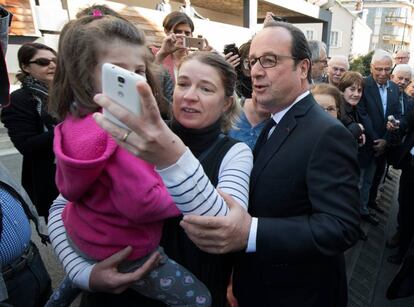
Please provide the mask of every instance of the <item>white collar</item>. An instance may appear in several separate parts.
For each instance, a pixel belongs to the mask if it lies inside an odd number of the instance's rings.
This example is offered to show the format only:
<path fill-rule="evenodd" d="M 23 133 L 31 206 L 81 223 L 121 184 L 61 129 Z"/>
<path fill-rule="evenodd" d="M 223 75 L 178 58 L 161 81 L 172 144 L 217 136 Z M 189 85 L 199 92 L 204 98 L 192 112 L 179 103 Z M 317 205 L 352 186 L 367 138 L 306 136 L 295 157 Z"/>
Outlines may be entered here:
<path fill-rule="evenodd" d="M 293 103 L 286 108 L 272 115 L 273 120 L 278 124 L 286 113 L 298 102 L 311 93 L 309 92 L 311 91 L 307 90 L 296 98 Z"/>

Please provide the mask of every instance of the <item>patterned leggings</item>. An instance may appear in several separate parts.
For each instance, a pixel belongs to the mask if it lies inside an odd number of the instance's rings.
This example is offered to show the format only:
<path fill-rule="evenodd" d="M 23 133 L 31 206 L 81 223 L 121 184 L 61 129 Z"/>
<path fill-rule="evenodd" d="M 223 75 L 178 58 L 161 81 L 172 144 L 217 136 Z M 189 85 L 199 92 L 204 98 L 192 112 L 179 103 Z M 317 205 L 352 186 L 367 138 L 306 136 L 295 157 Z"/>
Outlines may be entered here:
<path fill-rule="evenodd" d="M 170 306 L 191 307 L 207 307 L 211 306 L 211 297 L 208 288 L 190 272 L 182 266 L 172 260 L 166 255 L 160 246 L 157 251 L 161 254 L 162 258 L 159 266 L 151 271 L 143 278 L 131 285 L 131 288 L 143 295 L 161 301 Z M 82 291 L 73 285 L 70 279 L 66 276 L 59 286 L 54 292 L 45 306 L 46 307 L 64 307 L 69 306 L 76 297 Z M 119 268 L 119 272 L 130 272 L 135 270 L 141 266 L 151 256 L 147 256 L 136 261 L 123 263 Z"/>

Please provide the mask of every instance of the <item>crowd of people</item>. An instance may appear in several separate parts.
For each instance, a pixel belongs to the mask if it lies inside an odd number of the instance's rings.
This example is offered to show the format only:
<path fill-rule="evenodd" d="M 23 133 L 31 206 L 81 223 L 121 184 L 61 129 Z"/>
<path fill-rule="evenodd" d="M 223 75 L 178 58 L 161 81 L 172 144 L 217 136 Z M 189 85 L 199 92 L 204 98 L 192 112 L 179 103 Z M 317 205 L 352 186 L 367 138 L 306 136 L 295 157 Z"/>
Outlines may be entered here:
<path fill-rule="evenodd" d="M 0 166 L 0 303 L 15 306 L 69 306 L 81 292 L 81 306 L 290 306 L 347 306 L 348 291 L 344 252 L 360 240 L 370 240 L 361 227 L 361 221 L 376 227 L 384 210 L 377 201 L 377 194 L 390 166 L 400 170 L 398 229 L 386 244 L 399 251 L 387 261 L 408 266 L 397 282 L 403 283 L 414 273 L 406 263 L 414 233 L 412 205 L 414 177 L 414 77 L 407 52 L 401 50 L 393 56 L 385 50 L 374 50 L 369 77 L 351 70 L 348 56 L 328 56 L 326 44 L 319 41 L 307 41 L 301 29 L 267 15 L 263 29 L 241 47 L 228 45 L 224 53 L 216 51 L 205 39 L 200 51 L 186 47 L 183 40 L 193 36 L 195 11 L 188 0 L 179 12 L 171 12 L 169 1 L 163 0 L 156 9 L 167 13 L 163 25 L 166 35 L 160 47 L 148 46 L 144 31 L 104 5 L 95 5 L 83 10 L 61 30 L 58 51 L 39 43 L 25 43 L 18 52 L 20 88 L 10 95 L 10 104 L 1 111 L 1 118 L 14 145 L 23 156 L 22 189 Z M 146 78 L 136 84 L 142 112 L 134 114 L 103 94 L 102 67 L 107 62 Z M 50 242 L 67 275 L 52 293 L 50 278 L 31 238 L 29 219 L 33 220 L 42 239 Z M 103 115 L 103 108 L 123 123 L 122 128 Z M 398 292 L 399 286 L 394 284 L 393 293 Z M 44 221 L 49 225 L 46 235 Z"/>

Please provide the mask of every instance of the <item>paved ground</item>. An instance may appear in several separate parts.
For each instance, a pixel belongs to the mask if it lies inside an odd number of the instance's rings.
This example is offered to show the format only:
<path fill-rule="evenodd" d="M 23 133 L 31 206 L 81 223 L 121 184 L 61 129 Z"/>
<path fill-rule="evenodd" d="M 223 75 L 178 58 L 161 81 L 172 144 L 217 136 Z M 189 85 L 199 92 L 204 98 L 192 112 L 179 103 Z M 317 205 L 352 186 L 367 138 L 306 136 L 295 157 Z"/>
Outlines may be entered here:
<path fill-rule="evenodd" d="M 414 297 L 390 301 L 385 298 L 385 293 L 388 286 L 399 267 L 386 262 L 386 258 L 396 251 L 385 248 L 385 241 L 395 230 L 397 209 L 396 192 L 398 188 L 398 181 L 399 171 L 390 170 L 393 180 L 388 180 L 384 186 L 384 191 L 380 196 L 381 207 L 385 209 L 385 214 L 377 215 L 381 222 L 379 226 L 375 227 L 367 225 L 363 225 L 364 230 L 368 233 L 369 240 L 365 242 L 361 241 L 346 253 L 348 279 L 349 281 L 349 302 L 348 307 L 414 307 Z M 53 281 L 55 287 L 61 279 L 63 275 L 62 269 L 50 247 L 40 243 L 34 230 L 34 242 L 39 246 L 41 254 Z M 21 156 L 12 150 L 0 150 L 0 160 L 11 172 L 13 177 L 20 181 L 21 163 Z M 78 300 L 72 306 L 78 306 Z"/>
<path fill-rule="evenodd" d="M 392 250 L 385 247 L 385 243 L 388 237 L 392 235 L 396 229 L 396 217 L 398 210 L 397 196 L 399 172 L 391 169 L 390 173 L 392 180 L 387 180 L 383 187 L 383 191 L 379 196 L 378 200 L 381 206 L 385 210 L 385 214 L 376 214 L 381 223 L 376 227 L 369 225 L 362 225 L 369 238 L 367 242 L 359 241 L 357 245 L 346 254 L 347 264 L 347 270 L 349 282 L 349 307 L 414 307 L 414 297 L 389 301 L 385 296 L 386 291 L 391 281 L 398 270 L 398 266 L 388 263 L 386 260 L 388 256 L 396 253 L 396 250 Z"/>

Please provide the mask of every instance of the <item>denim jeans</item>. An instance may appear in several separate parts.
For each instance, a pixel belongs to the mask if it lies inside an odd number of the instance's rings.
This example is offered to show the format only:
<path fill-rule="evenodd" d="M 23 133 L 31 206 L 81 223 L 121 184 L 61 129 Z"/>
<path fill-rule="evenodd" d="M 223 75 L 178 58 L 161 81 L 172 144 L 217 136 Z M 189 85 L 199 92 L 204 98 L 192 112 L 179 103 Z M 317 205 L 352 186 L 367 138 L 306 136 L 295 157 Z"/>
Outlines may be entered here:
<path fill-rule="evenodd" d="M 16 273 L 8 279 L 5 280 L 9 298 L 4 302 L 15 307 L 43 307 L 51 293 L 51 280 L 38 251 L 37 247 L 32 242 L 33 246 L 34 255 L 32 259 L 27 263 L 26 267 Z"/>

